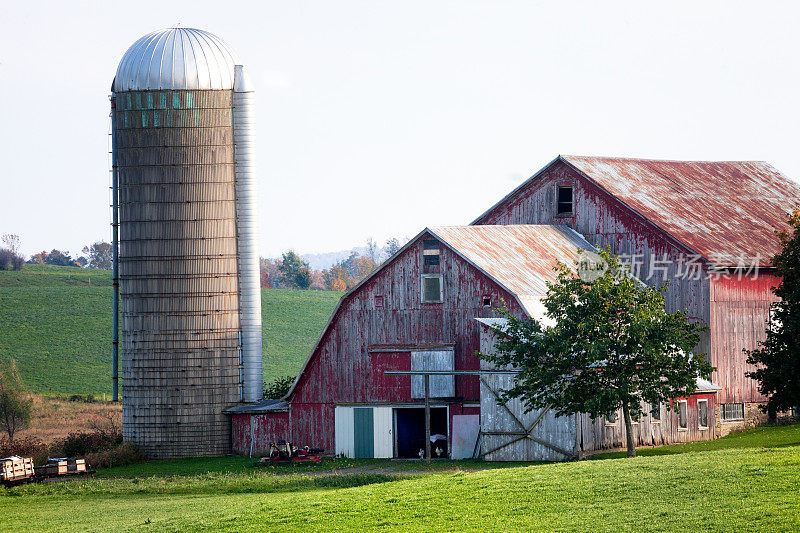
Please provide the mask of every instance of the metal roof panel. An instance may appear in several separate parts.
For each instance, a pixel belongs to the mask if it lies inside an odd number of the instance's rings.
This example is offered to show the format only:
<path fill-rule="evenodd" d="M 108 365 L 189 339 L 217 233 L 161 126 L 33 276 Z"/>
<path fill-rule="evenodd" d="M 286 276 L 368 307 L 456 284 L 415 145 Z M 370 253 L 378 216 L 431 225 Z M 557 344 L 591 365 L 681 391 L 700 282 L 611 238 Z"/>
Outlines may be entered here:
<path fill-rule="evenodd" d="M 765 162 L 749 161 L 716 162 L 700 161 L 674 161 L 575 156 L 560 156 L 562 160 L 596 183 L 636 212 L 709 261 L 721 265 L 737 265 L 743 257 L 749 264 L 758 256 L 760 266 L 768 266 L 781 247 L 775 231 L 788 228 L 787 215 L 800 201 L 800 185 L 785 176 Z"/>

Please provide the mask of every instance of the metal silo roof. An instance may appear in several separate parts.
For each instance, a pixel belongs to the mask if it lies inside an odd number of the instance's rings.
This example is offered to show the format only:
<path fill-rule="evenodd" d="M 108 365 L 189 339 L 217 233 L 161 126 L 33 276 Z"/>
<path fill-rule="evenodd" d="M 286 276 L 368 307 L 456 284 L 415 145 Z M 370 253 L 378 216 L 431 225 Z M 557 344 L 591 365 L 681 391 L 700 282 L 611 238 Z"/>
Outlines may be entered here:
<path fill-rule="evenodd" d="M 234 84 L 234 66 L 239 63 L 237 56 L 223 40 L 209 32 L 192 28 L 168 28 L 150 33 L 140 38 L 127 50 L 119 64 L 113 86 L 114 92 L 145 90 L 221 90 L 232 89 Z"/>

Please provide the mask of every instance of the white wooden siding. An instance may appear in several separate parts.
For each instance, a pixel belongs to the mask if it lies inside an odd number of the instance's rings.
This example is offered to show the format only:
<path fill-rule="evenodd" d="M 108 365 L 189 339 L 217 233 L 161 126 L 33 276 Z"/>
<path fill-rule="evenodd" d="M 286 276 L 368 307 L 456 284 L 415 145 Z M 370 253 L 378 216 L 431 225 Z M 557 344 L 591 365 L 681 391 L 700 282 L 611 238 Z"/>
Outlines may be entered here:
<path fill-rule="evenodd" d="M 454 369 L 454 350 L 437 350 L 411 351 L 411 370 L 423 371 L 428 370 L 446 370 L 450 371 Z M 455 383 L 454 376 L 430 376 L 430 398 L 447 398 L 455 396 Z M 411 376 L 411 392 L 414 399 L 424 398 L 424 376 Z"/>

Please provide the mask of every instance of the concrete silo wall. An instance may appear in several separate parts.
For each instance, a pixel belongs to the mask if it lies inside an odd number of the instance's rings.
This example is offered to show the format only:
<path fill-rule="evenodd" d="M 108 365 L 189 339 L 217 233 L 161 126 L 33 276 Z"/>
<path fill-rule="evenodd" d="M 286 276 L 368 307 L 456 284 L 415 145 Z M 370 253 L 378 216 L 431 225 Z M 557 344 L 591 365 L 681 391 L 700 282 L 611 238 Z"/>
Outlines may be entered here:
<path fill-rule="evenodd" d="M 123 399 L 123 431 L 126 439 L 137 444 L 151 457 L 170 457 L 226 454 L 230 449 L 230 425 L 223 410 L 241 399 L 241 375 L 232 100 L 231 90 L 200 91 L 136 91 L 116 93 L 113 129 L 119 196 L 121 323 L 120 361 Z"/>

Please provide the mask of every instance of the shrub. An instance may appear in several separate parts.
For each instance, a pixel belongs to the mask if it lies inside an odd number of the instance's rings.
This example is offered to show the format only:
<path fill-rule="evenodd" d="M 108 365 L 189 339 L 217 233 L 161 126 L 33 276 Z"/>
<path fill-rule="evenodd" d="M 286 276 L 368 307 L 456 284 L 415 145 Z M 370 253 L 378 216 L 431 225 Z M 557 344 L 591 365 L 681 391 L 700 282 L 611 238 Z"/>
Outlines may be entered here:
<path fill-rule="evenodd" d="M 50 451 L 49 447 L 36 437 L 32 436 L 27 436 L 15 439 L 13 441 L 9 440 L 7 436 L 2 436 L 0 439 L 0 458 L 8 457 L 14 455 L 24 457 L 33 457 L 35 464 L 41 464 L 46 462 Z"/>
<path fill-rule="evenodd" d="M 91 432 L 76 433 L 72 433 L 62 441 L 60 445 L 61 455 L 65 457 L 83 457 L 90 453 L 99 452 L 104 451 L 122 444 L 122 435 L 111 436 L 95 430 Z"/>
<path fill-rule="evenodd" d="M 133 443 L 127 442 L 122 443 L 112 448 L 96 452 L 93 452 L 86 455 L 87 462 L 94 468 L 107 468 L 126 465 L 141 462 L 145 460 L 144 456 Z"/>
<path fill-rule="evenodd" d="M 281 399 L 288 393 L 296 377 L 288 376 L 284 376 L 276 379 L 270 383 L 266 384 L 264 390 L 264 399 Z"/>
<path fill-rule="evenodd" d="M 95 403 L 96 400 L 92 394 L 84 395 L 74 394 L 69 396 L 68 400 L 72 402 Z"/>

